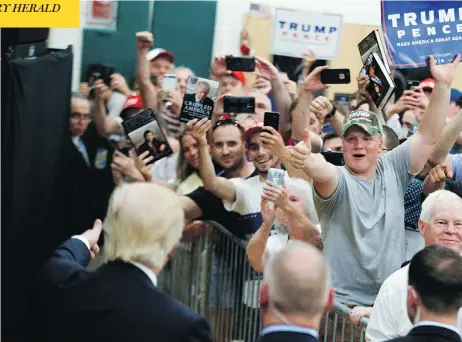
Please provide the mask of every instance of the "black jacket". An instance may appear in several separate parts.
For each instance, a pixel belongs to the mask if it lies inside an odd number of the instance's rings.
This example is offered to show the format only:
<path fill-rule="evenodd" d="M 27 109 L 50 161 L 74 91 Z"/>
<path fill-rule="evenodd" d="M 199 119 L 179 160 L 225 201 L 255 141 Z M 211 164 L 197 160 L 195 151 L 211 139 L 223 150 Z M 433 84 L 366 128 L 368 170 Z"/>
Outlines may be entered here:
<path fill-rule="evenodd" d="M 459 334 L 449 329 L 443 327 L 431 326 L 432 325 L 425 326 L 423 325 L 415 327 L 410 331 L 408 335 L 398 338 L 390 340 L 395 342 L 457 342 L 461 342 L 461 338 Z"/>
<path fill-rule="evenodd" d="M 320 341 L 310 334 L 296 332 L 278 331 L 274 331 L 276 332 L 271 332 L 264 335 L 259 338 L 257 342 L 318 342 Z"/>
<path fill-rule="evenodd" d="M 204 318 L 183 304 L 174 300 L 156 288 L 148 276 L 134 265 L 120 261 L 110 262 L 93 272 L 89 272 L 85 268 L 91 260 L 89 250 L 83 242 L 74 238 L 67 241 L 56 249 L 52 257 L 43 268 L 40 279 L 41 300 L 43 308 L 44 328 L 47 342 L 100 342 L 105 341 L 150 342 L 211 341 L 209 326 Z"/>

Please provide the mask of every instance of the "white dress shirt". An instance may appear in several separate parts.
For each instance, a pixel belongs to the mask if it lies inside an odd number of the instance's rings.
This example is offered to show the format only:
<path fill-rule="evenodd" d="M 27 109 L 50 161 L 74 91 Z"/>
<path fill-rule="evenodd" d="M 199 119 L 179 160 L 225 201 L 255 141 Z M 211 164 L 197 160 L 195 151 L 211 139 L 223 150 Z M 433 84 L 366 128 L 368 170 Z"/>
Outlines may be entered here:
<path fill-rule="evenodd" d="M 406 336 L 413 327 L 412 323 L 409 319 L 406 305 L 407 301 L 408 278 L 409 264 L 398 270 L 385 280 L 381 287 L 376 299 L 374 305 L 369 321 L 366 332 L 366 340 L 374 342 L 385 341 L 399 337 Z M 462 307 L 458 313 L 457 331 L 462 335 Z"/>
<path fill-rule="evenodd" d="M 157 278 L 154 272 L 144 265 L 140 263 L 132 261 L 130 263 L 139 269 L 146 274 L 153 284 L 155 288 L 156 286 L 157 288 Z M 76 236 L 72 236 L 72 238 L 77 239 L 83 242 L 87 247 L 90 251 L 90 245 L 87 239 L 81 235 L 74 235 Z"/>

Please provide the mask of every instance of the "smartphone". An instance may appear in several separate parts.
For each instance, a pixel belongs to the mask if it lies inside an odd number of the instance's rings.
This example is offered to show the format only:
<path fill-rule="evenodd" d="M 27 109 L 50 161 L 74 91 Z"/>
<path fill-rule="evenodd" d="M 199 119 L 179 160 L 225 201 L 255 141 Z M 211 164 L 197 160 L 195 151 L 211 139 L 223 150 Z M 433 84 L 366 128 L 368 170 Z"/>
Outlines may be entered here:
<path fill-rule="evenodd" d="M 324 157 L 326 161 L 334 165 L 339 166 L 343 166 L 344 164 L 343 152 L 327 151 L 322 151 L 321 153 Z"/>
<path fill-rule="evenodd" d="M 174 74 L 167 74 L 163 76 L 162 83 L 162 89 L 165 90 L 176 90 L 177 86 L 177 82 L 176 75 Z"/>
<path fill-rule="evenodd" d="M 268 171 L 267 177 L 268 181 L 272 182 L 275 186 L 282 187 L 284 183 L 285 171 L 281 169 L 274 168 L 270 168 Z"/>
<path fill-rule="evenodd" d="M 280 113 L 278 112 L 265 112 L 264 117 L 264 126 L 269 126 L 273 128 L 277 131 L 279 130 L 279 121 Z"/>
<path fill-rule="evenodd" d="M 255 97 L 243 97 L 225 96 L 223 100 L 223 105 L 224 113 L 255 113 Z"/>
<path fill-rule="evenodd" d="M 413 80 L 409 80 L 407 83 L 407 90 L 412 90 L 415 88 L 413 87 L 417 87 L 421 84 L 419 83 L 421 82 Z"/>
<path fill-rule="evenodd" d="M 239 57 L 227 56 L 226 59 L 226 66 L 227 70 L 235 71 L 254 72 L 255 70 L 255 61 L 254 57 Z"/>
<path fill-rule="evenodd" d="M 320 77 L 321 83 L 326 84 L 348 84 L 351 82 L 350 77 L 350 70 L 348 69 L 328 69 L 321 71 Z"/>

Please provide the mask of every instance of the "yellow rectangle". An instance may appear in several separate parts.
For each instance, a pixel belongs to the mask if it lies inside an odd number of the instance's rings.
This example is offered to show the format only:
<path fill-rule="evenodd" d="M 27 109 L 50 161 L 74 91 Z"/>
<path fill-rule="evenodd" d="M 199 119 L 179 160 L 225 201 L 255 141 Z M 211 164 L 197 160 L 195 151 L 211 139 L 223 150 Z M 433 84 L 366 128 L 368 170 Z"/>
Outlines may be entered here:
<path fill-rule="evenodd" d="M 0 2 L 0 27 L 19 28 L 76 28 L 80 26 L 80 0 L 4 0 Z"/>

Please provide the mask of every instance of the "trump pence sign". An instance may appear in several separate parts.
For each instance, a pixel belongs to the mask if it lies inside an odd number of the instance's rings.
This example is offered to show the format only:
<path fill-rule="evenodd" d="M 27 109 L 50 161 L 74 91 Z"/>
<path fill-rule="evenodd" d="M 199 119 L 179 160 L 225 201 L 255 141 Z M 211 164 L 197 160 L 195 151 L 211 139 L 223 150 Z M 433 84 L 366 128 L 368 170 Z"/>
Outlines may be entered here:
<path fill-rule="evenodd" d="M 311 49 L 318 59 L 332 60 L 337 57 L 343 19 L 341 14 L 334 14 L 311 12 L 304 12 L 286 9 L 276 9 L 273 24 L 271 50 L 271 54 L 294 57 L 301 57 Z"/>
<path fill-rule="evenodd" d="M 382 10 L 382 29 L 383 29 L 388 51 L 394 65 L 399 68 L 409 68 L 426 66 L 428 55 L 433 55 L 437 64 L 446 64 L 452 62 L 457 53 L 462 53 L 462 1 L 408 1 L 382 0 L 381 4 Z"/>

